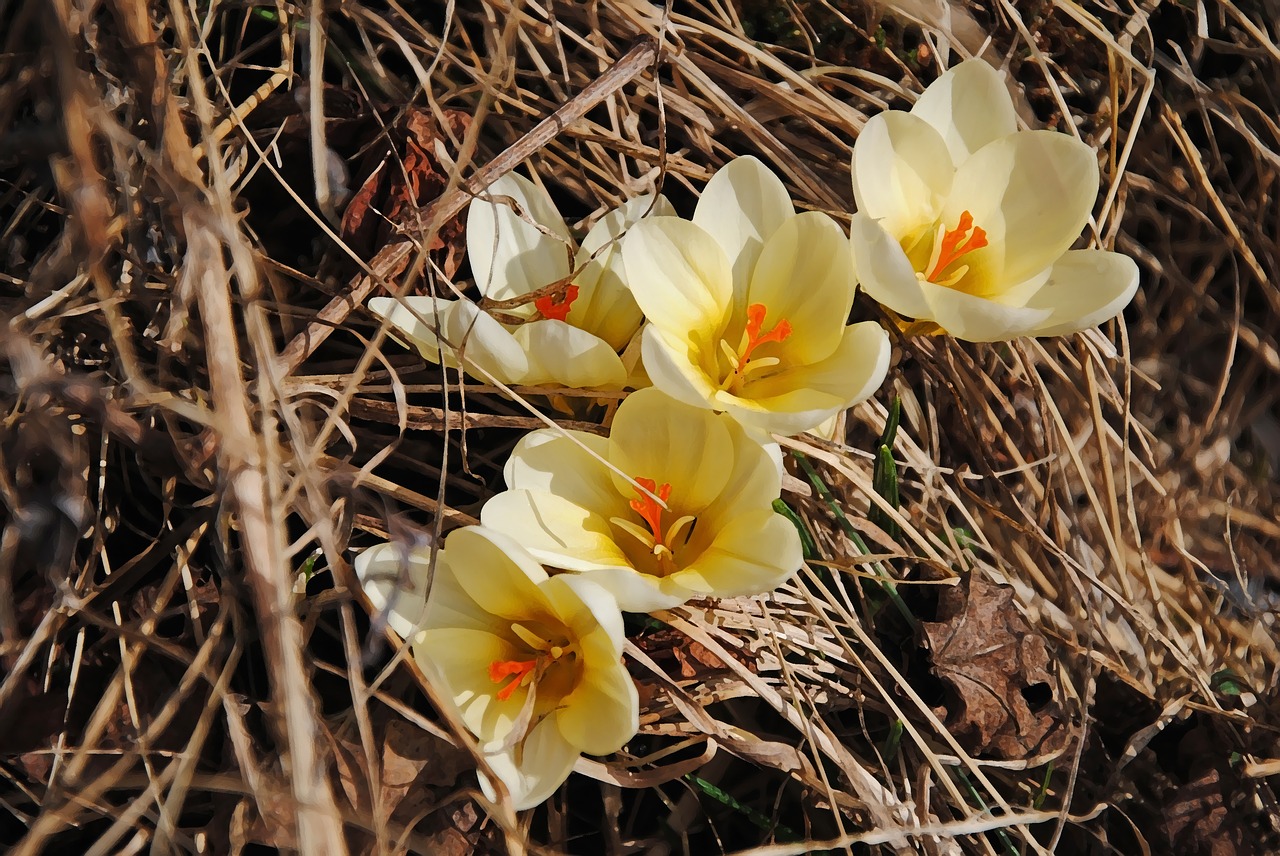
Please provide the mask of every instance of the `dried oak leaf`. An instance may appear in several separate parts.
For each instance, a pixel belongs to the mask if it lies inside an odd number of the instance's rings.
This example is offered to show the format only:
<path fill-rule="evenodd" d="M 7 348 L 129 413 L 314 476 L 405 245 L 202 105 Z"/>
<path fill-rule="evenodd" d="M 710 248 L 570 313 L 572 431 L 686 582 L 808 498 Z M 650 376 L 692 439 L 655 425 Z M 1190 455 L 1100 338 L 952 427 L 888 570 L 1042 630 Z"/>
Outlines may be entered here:
<path fill-rule="evenodd" d="M 1055 751 L 1063 746 L 1068 736 L 1053 699 L 1059 697 L 1057 682 L 1047 670 L 1048 656 L 1043 637 L 1033 631 L 1013 604 L 1013 590 L 971 575 L 965 583 L 948 589 L 939 597 L 938 622 L 921 622 L 921 630 L 932 661 L 932 670 L 948 689 L 945 707 L 935 711 L 968 752 L 1005 760 L 1020 759 Z"/>
<path fill-rule="evenodd" d="M 344 239 L 359 253 L 368 257 L 404 231 L 412 232 L 425 225 L 426 207 L 442 194 L 448 182 L 448 170 L 437 158 L 435 148 L 438 140 L 461 139 L 470 123 L 470 115 L 454 110 L 443 111 L 449 133 L 443 132 L 430 112 L 409 107 L 401 126 L 384 135 L 365 159 L 361 170 L 362 182 L 343 213 L 341 231 Z M 459 217 L 442 224 L 429 246 L 447 276 L 453 276 L 464 253 L 465 231 L 463 219 Z"/>

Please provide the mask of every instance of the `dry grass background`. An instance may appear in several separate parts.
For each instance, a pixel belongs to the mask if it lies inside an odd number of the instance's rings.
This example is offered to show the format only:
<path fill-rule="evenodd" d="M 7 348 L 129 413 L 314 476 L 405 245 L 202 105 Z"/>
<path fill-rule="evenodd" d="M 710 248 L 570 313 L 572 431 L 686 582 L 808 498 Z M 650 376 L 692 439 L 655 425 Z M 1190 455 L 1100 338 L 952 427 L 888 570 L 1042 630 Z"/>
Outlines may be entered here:
<path fill-rule="evenodd" d="M 1280 849 L 1272 776 L 1279 772 L 1276 617 L 1280 374 L 1279 8 L 1261 2 L 813 2 L 534 2 L 285 4 L 0 0 L 0 287 L 3 429 L 0 433 L 0 845 L 12 853 L 716 852 L 1263 853 Z M 421 364 L 358 306 L 369 293 L 443 293 L 464 279 L 457 218 L 470 188 L 526 159 L 574 220 L 659 184 L 686 215 L 708 175 L 733 155 L 757 154 L 783 176 L 799 206 L 847 216 L 849 149 L 868 114 L 908 103 L 947 64 L 974 53 L 1008 68 L 1024 121 L 1078 134 L 1099 150 L 1104 189 L 1087 240 L 1137 257 L 1143 286 L 1123 320 L 1072 338 L 976 347 L 943 338 L 899 338 L 886 388 L 849 413 L 845 443 L 791 440 L 785 499 L 812 542 L 809 567 L 773 597 L 700 604 L 628 625 L 643 705 L 641 733 L 618 759 L 589 761 L 547 808 L 521 819 L 475 792 L 471 748 L 435 710 L 420 674 L 354 594 L 348 552 L 389 537 L 428 541 L 474 518 L 519 432 L 558 416 L 538 389 L 512 397 Z M 899 508 L 873 485 L 877 442 L 896 394 L 903 414 L 893 447 Z M 384 183 L 361 231 L 339 225 L 346 200 L 379 164 Z M 599 431 L 610 413 L 578 399 L 571 425 Z"/>

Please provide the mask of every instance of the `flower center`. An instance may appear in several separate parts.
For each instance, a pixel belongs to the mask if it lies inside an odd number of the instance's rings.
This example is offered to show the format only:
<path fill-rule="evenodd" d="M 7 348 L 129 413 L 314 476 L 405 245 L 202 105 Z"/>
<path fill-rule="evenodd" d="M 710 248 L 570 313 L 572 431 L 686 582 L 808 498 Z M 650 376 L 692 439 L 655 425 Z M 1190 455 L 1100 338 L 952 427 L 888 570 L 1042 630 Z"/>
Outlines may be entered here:
<path fill-rule="evenodd" d="M 692 515 L 680 516 L 664 530 L 663 522 L 664 504 L 669 500 L 673 488 L 668 482 L 659 486 L 654 479 L 638 477 L 634 480 L 645 490 L 635 489 L 639 499 L 630 500 L 629 505 L 647 525 L 647 530 L 633 521 L 615 517 L 610 522 L 634 538 L 657 559 L 661 575 L 667 575 L 678 570 L 675 560 L 674 550 L 687 544 L 697 519 Z M 681 542 L 676 542 L 683 531 L 685 536 Z"/>
<path fill-rule="evenodd" d="M 561 644 L 555 644 L 521 623 L 512 623 L 511 629 L 535 656 L 530 660 L 495 660 L 488 665 L 488 677 L 494 684 L 504 684 L 495 695 L 499 701 L 506 701 L 521 687 L 526 687 L 538 681 L 550 666 L 563 658 L 576 656 L 576 646 L 563 639 Z"/>
<path fill-rule="evenodd" d="M 570 283 L 562 291 L 546 295 L 535 300 L 534 305 L 538 312 L 546 319 L 565 321 L 573 305 L 579 294 L 579 287 Z"/>
<path fill-rule="evenodd" d="M 962 265 L 944 277 L 944 273 L 955 263 L 965 255 L 989 245 L 984 229 L 974 225 L 972 215 L 966 210 L 961 213 L 957 228 L 948 230 L 940 223 L 930 259 L 926 267 L 927 273 L 916 273 L 920 279 L 948 287 L 955 285 L 969 270 L 969 265 Z"/>
<path fill-rule="evenodd" d="M 753 358 L 752 355 L 756 348 L 766 343 L 774 342 L 781 343 L 792 335 L 792 325 L 784 318 L 779 320 L 767 331 L 762 330 L 768 307 L 759 302 L 747 306 L 747 323 L 736 351 L 724 338 L 719 343 L 722 354 L 726 357 L 732 370 L 719 387 L 733 392 L 739 390 L 749 374 L 778 365 L 781 361 L 776 357 Z"/>

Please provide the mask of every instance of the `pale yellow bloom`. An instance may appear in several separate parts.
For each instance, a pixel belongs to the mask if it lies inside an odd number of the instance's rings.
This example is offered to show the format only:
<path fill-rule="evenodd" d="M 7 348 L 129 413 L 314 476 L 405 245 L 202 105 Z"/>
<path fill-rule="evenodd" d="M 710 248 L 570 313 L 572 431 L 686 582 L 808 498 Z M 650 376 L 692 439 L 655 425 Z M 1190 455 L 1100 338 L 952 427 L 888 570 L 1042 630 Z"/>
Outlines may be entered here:
<path fill-rule="evenodd" d="M 638 730 L 638 695 L 621 659 L 624 638 L 622 616 L 610 593 L 576 574 L 551 577 L 520 545 L 507 536 L 483 527 L 469 527 L 453 532 L 439 553 L 427 598 L 429 549 L 405 550 L 398 544 L 381 544 L 358 555 L 354 566 L 374 607 L 388 611 L 388 624 L 411 643 L 414 655 L 424 672 L 455 704 L 468 729 L 475 735 L 491 769 L 505 783 L 517 810 L 539 805 L 567 778 L 580 754 L 607 755 L 620 749 Z M 493 790 L 482 777 L 481 784 L 492 797 Z"/>
<path fill-rule="evenodd" d="M 855 144 L 852 166 L 854 195 L 859 209 L 850 230 L 858 281 L 869 295 L 901 316 L 935 324 L 951 335 L 973 341 L 999 341 L 1021 336 L 1061 335 L 1092 327 L 1120 313 L 1139 285 L 1137 265 L 1128 256 L 1096 250 L 1069 251 L 1088 221 L 1100 185 L 1094 150 L 1077 138 L 1051 131 L 1017 131 L 1013 104 L 996 71 L 982 60 L 968 60 L 947 71 L 924 92 L 911 111 L 885 111 L 869 120 Z"/>
<path fill-rule="evenodd" d="M 510 301 L 559 283 L 556 292 L 490 313 L 470 301 L 428 297 L 372 298 L 368 308 L 385 318 L 430 361 L 463 368 L 484 381 L 486 372 L 502 383 L 590 388 L 621 388 L 629 375 L 619 356 L 642 324 L 642 316 L 625 283 L 615 241 L 651 208 L 659 215 L 672 211 L 665 199 L 646 194 L 630 200 L 598 221 L 578 247 L 546 191 L 514 172 L 497 181 L 470 204 L 467 229 L 468 256 L 480 294 L 493 301 Z M 438 329 L 447 344 L 442 344 L 433 330 Z"/>
<path fill-rule="evenodd" d="M 848 242 L 839 226 L 824 213 L 796 213 L 780 180 L 755 158 L 743 157 L 730 162 L 711 179 L 699 201 L 692 222 L 670 217 L 649 218 L 633 227 L 622 242 L 622 254 L 631 290 L 649 322 L 641 339 L 644 365 L 654 385 L 686 404 L 725 412 L 753 429 L 790 435 L 807 430 L 873 393 L 886 375 L 890 350 L 886 333 L 873 321 L 846 326 L 855 290 Z"/>
<path fill-rule="evenodd" d="M 482 523 L 510 534 L 545 564 L 576 572 L 610 590 L 624 610 L 642 612 L 671 607 L 695 598 L 747 595 L 770 591 L 795 572 L 803 561 L 797 529 L 771 507 L 780 494 L 781 474 L 777 460 L 730 417 L 677 402 L 654 387 L 632 393 L 618 408 L 608 440 L 585 433 L 543 429 L 527 435 L 518 443 L 504 470 L 509 490 L 490 499 L 481 512 Z M 635 484 L 608 468 L 602 459 L 633 479 Z"/>

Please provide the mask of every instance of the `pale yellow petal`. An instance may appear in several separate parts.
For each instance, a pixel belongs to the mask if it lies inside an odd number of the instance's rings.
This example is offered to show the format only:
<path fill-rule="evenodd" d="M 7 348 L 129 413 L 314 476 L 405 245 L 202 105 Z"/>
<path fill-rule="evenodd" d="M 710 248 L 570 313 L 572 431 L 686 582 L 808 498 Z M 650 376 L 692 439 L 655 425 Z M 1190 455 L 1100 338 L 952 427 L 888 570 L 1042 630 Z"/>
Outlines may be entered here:
<path fill-rule="evenodd" d="M 517 692 L 505 701 L 496 697 L 502 685 L 491 680 L 489 670 L 490 663 L 526 659 L 527 651 L 501 636 L 479 630 L 449 627 L 425 630 L 414 648 L 415 657 L 427 666 L 427 674 L 436 678 L 457 707 L 467 727 L 482 743 L 501 742 L 510 734 L 513 725 L 519 718 L 525 699 L 525 693 Z"/>
<path fill-rule="evenodd" d="M 729 597 L 759 594 L 771 591 L 795 573 L 804 561 L 798 532 L 791 522 L 771 510 L 763 510 L 752 514 L 739 515 L 721 528 L 711 546 L 699 556 L 687 572 L 680 572 L 663 581 L 663 590 L 689 587 L 686 599 L 707 594 L 717 597 Z"/>
<path fill-rule="evenodd" d="M 520 382 L 527 385 L 557 384 L 572 388 L 597 388 L 620 389 L 625 384 L 627 372 L 615 350 L 605 341 L 586 331 L 559 320 L 543 320 L 525 323 L 517 327 L 512 335 L 527 356 L 528 367 Z"/>
<path fill-rule="evenodd" d="M 607 517 L 626 513 L 626 502 L 618 495 L 608 469 L 602 462 L 609 458 L 609 442 L 606 438 L 582 432 L 543 429 L 524 435 L 512 452 L 504 469 L 505 482 L 509 488 L 553 493 L 581 507 L 595 510 Z"/>
<path fill-rule="evenodd" d="M 952 67 L 929 86 L 911 109 L 911 114 L 930 124 L 944 139 L 953 161 L 958 165 L 989 142 L 1014 133 L 1017 129 L 1016 113 L 1008 90 L 999 73 L 984 60 L 974 58 Z"/>
<path fill-rule="evenodd" d="M 965 210 L 971 213 L 974 225 L 985 230 L 990 248 L 976 251 L 970 258 L 977 262 L 990 254 L 996 275 L 1006 284 L 1020 283 L 1048 267 L 1078 239 L 1096 200 L 1100 177 L 1095 154 L 1088 145 L 1068 135 L 1050 131 L 1028 131 L 1001 138 L 980 149 L 959 168 L 942 219 L 947 228 L 954 228 Z"/>
<path fill-rule="evenodd" d="M 783 222 L 794 213 L 794 208 L 782 181 L 758 159 L 750 155 L 733 159 L 717 171 L 707 185 L 696 206 L 693 221 L 713 237 L 722 248 L 731 266 L 734 282 L 739 289 L 745 286 L 764 243 Z"/>
<path fill-rule="evenodd" d="M 917 319 L 929 319 L 931 310 L 923 295 L 913 266 L 896 239 L 879 224 L 863 213 L 854 215 L 851 225 L 851 248 L 858 281 L 863 291 L 884 306 L 905 317 Z"/>
<path fill-rule="evenodd" d="M 1133 259 L 1121 254 L 1096 250 L 1067 251 L 1054 265 L 1047 282 L 1028 302 L 1028 309 L 1050 309 L 1051 314 L 1033 333 L 1037 336 L 1058 336 L 1092 328 L 1119 314 L 1132 299 L 1139 285 L 1139 270 Z"/>
<path fill-rule="evenodd" d="M 643 316 L 627 285 L 619 240 L 633 225 L 645 216 L 674 216 L 675 212 L 665 197 L 647 194 L 631 199 L 599 220 L 587 233 L 574 264 L 579 273 L 574 282 L 580 287 L 579 295 L 566 320 L 570 323 L 607 341 L 615 351 L 621 352 L 642 323 Z"/>
<path fill-rule="evenodd" d="M 678 402 L 656 388 L 636 391 L 620 405 L 612 425 L 609 447 L 609 461 L 632 478 L 651 478 L 658 484 L 671 483 L 673 492 L 670 502 L 689 514 L 696 514 L 715 500 L 728 480 L 733 463 L 733 441 L 725 421 L 710 411 Z M 619 476 L 613 475 L 615 485 L 621 495 L 635 497 L 635 490 Z"/>
<path fill-rule="evenodd" d="M 580 754 L 578 750 L 567 742 L 561 733 L 554 717 L 547 717 L 535 725 L 525 741 L 518 747 L 498 753 L 486 755 L 486 760 L 493 772 L 502 782 L 510 794 L 513 806 L 518 811 L 535 808 L 549 798 L 569 776 Z M 490 799 L 497 799 L 493 786 L 481 774 L 480 781 L 482 789 Z"/>
<path fill-rule="evenodd" d="M 927 283 L 921 283 L 931 307 L 933 320 L 949 334 L 957 338 L 978 342 L 1006 341 L 1020 336 L 1029 335 L 1050 317 L 1052 310 L 1012 306 L 952 289 Z"/>
<path fill-rule="evenodd" d="M 752 276 L 746 302 L 767 306 L 765 329 L 785 319 L 791 326 L 791 334 L 784 344 L 788 358 L 807 363 L 821 360 L 833 352 L 840 341 L 854 296 L 854 273 L 848 239 L 835 221 L 821 212 L 806 212 L 785 220 L 765 243 Z"/>
<path fill-rule="evenodd" d="M 675 217 L 652 217 L 637 223 L 622 240 L 622 252 L 628 283 L 638 304 L 652 325 L 667 333 L 709 342 L 717 341 L 730 313 L 734 295 L 729 261 L 722 248 L 710 234 L 690 222 Z"/>
<path fill-rule="evenodd" d="M 869 397 L 881 386 L 887 372 L 891 350 L 887 334 L 875 322 L 862 322 L 848 326 L 839 346 L 831 356 L 818 363 L 794 368 L 746 385 L 741 398 L 722 392 L 719 400 L 734 417 L 745 425 L 784 435 L 794 435 L 813 428 L 834 414 Z"/>
<path fill-rule="evenodd" d="M 858 138 L 854 148 L 852 163 L 853 192 L 860 213 L 877 220 L 890 234 L 899 239 L 936 219 L 951 189 L 955 168 L 943 137 L 930 125 L 918 117 L 901 111 L 887 111 L 870 118 Z"/>
<path fill-rule="evenodd" d="M 692 406 L 713 407 L 717 384 L 702 366 L 713 358 L 703 354 L 699 346 L 674 334 L 666 334 L 650 323 L 643 331 L 641 347 L 644 369 L 653 385 L 676 399 Z"/>
<path fill-rule="evenodd" d="M 585 508 L 555 494 L 540 491 L 510 490 L 496 495 L 486 502 L 481 512 L 482 525 L 511 536 L 529 551 L 535 558 L 549 566 L 572 571 L 589 571 L 604 568 L 629 567 L 630 561 L 614 540 L 609 518 L 595 509 Z M 615 495 L 608 511 L 626 512 L 616 508 L 621 498 Z"/>
<path fill-rule="evenodd" d="M 537 587 L 548 578 L 545 571 L 514 539 L 481 526 L 469 526 L 452 532 L 445 543 L 448 560 L 460 587 L 481 609 L 497 618 L 509 620 L 519 620 L 546 609 L 545 599 Z"/>
<path fill-rule="evenodd" d="M 509 173 L 496 181 L 470 203 L 467 224 L 467 247 L 474 278 L 483 295 L 504 301 L 569 276 L 574 246 L 563 220 L 545 191 L 519 174 Z M 515 202 L 520 212 L 512 207 L 511 201 Z"/>

